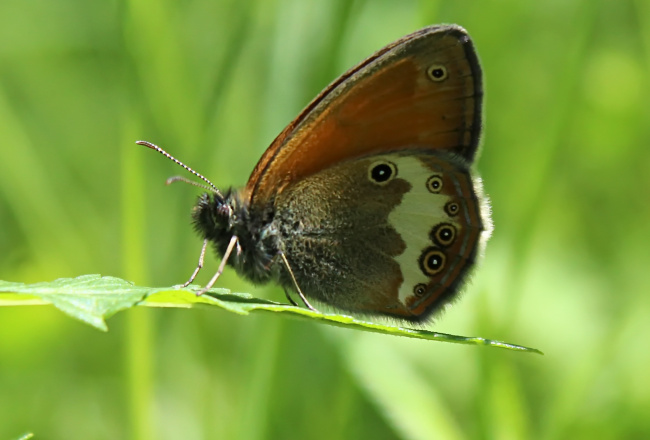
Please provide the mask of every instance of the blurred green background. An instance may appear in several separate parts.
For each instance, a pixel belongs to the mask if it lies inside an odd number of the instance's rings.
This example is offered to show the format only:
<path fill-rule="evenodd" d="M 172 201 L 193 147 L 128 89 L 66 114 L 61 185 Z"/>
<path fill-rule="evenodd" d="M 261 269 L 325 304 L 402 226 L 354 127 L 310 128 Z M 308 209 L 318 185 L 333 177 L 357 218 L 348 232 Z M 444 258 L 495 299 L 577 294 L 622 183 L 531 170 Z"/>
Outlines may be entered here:
<path fill-rule="evenodd" d="M 438 331 L 499 339 L 543 349 L 544 356 L 367 334 L 262 314 L 243 317 L 213 310 L 133 310 L 112 318 L 106 334 L 70 319 L 49 306 L 0 308 L 0 440 L 32 431 L 43 439 L 358 439 L 615 439 L 650 438 L 650 295 L 650 174 L 649 123 L 650 3 L 645 1 L 556 0 L 539 2 L 501 1 L 275 0 L 153 1 L 1 0 L 0 11 L 0 280 L 35 282 L 90 273 L 119 276 L 148 285 L 165 286 L 183 282 L 195 266 L 201 242 L 189 226 L 189 212 L 199 191 L 186 185 L 163 186 L 164 179 L 183 170 L 134 142 L 137 138 L 156 142 L 222 187 L 243 185 L 264 149 L 309 100 L 340 73 L 392 40 L 431 23 L 458 23 L 470 31 L 482 61 L 486 85 L 484 146 L 478 167 L 492 201 L 495 230 L 484 261 L 462 299 L 431 326 Z M 254 288 L 227 271 L 219 285 L 283 301 L 279 288 Z M 205 283 L 218 264 L 212 254 L 198 282 Z"/>

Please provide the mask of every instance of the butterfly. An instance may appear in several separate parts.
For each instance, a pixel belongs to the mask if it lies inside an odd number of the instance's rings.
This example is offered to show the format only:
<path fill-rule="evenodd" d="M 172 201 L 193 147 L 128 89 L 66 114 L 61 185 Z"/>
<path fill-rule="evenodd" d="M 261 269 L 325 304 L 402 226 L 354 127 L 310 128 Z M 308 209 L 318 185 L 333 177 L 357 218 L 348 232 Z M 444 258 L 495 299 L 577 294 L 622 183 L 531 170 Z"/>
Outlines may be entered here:
<path fill-rule="evenodd" d="M 491 230 L 490 211 L 479 180 L 471 170 L 479 144 L 482 122 L 482 73 L 472 41 L 464 29 L 456 25 L 427 26 L 388 45 L 333 81 L 280 133 L 260 159 L 244 188 L 221 191 L 206 178 L 150 142 L 137 142 L 162 153 L 207 183 L 209 187 L 180 177 L 174 177 L 207 189 L 191 212 L 195 228 L 204 239 L 198 266 L 185 286 L 189 285 L 202 267 L 207 246 L 212 245 L 222 260 L 216 273 L 202 291 L 212 288 L 227 264 L 253 283 L 275 282 L 283 287 L 290 303 L 297 305 L 290 294 L 297 294 L 306 307 L 314 309 L 310 301 L 354 314 L 386 317 L 413 322 L 423 322 L 451 301 L 465 282 Z"/>

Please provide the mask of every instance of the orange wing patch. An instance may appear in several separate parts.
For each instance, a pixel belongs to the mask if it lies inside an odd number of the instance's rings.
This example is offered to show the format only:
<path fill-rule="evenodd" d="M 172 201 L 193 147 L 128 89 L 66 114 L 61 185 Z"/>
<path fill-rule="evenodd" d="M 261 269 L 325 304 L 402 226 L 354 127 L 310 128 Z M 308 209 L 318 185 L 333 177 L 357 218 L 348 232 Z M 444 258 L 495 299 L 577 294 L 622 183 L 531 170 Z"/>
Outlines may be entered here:
<path fill-rule="evenodd" d="M 372 56 L 345 74 L 322 93 L 278 137 L 265 153 L 251 176 L 245 191 L 252 208 L 259 204 L 263 205 L 290 184 L 342 161 L 379 153 L 407 149 L 432 150 L 445 149 L 458 154 L 471 162 L 477 149 L 481 123 L 480 116 L 482 96 L 480 68 L 471 42 L 462 28 L 456 26 L 429 27 L 405 37 Z M 444 66 L 445 80 L 432 80 L 429 70 L 432 66 Z"/>

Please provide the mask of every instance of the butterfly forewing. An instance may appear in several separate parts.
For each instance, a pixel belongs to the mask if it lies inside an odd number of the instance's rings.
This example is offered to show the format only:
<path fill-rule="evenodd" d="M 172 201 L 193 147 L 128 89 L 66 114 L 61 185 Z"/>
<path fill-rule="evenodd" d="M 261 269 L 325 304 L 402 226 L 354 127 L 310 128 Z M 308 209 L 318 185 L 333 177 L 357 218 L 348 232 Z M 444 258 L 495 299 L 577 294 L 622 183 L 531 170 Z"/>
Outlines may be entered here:
<path fill-rule="evenodd" d="M 375 54 L 333 83 L 310 104 L 301 114 L 274 142 L 265 153 L 252 174 L 245 190 L 252 207 L 261 206 L 295 182 L 342 161 L 373 154 L 417 147 L 427 149 L 452 151 L 471 162 L 477 149 L 481 125 L 481 72 L 471 41 L 463 29 L 457 26 L 428 27 L 405 37 Z"/>

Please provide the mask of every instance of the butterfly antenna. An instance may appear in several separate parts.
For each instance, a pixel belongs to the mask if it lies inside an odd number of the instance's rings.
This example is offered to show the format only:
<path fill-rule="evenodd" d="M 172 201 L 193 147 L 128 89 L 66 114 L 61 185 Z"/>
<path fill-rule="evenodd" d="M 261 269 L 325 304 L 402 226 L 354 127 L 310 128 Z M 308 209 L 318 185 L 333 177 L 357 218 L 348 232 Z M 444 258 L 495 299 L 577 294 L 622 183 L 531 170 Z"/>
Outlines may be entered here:
<path fill-rule="evenodd" d="M 209 180 L 201 174 L 191 168 L 172 156 L 164 150 L 158 146 L 154 144 L 147 141 L 136 141 L 136 144 L 145 146 L 158 152 L 162 154 L 166 157 L 196 176 L 201 179 L 209 185 L 209 188 L 203 185 L 198 184 L 187 179 L 182 178 L 179 176 L 173 177 L 167 180 L 167 184 L 173 183 L 175 181 L 184 181 L 192 184 L 206 189 L 214 193 L 222 199 L 223 199 L 223 196 L 217 187 Z"/>
<path fill-rule="evenodd" d="M 201 188 L 209 192 L 214 192 L 214 189 L 205 185 L 199 183 L 182 176 L 173 176 L 168 178 L 165 182 L 166 186 L 176 182 L 183 182 L 191 185 L 197 187 Z"/>

